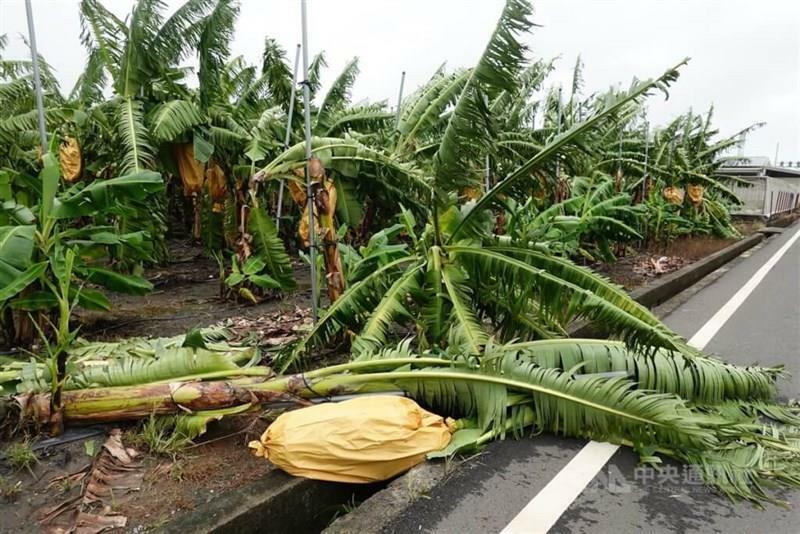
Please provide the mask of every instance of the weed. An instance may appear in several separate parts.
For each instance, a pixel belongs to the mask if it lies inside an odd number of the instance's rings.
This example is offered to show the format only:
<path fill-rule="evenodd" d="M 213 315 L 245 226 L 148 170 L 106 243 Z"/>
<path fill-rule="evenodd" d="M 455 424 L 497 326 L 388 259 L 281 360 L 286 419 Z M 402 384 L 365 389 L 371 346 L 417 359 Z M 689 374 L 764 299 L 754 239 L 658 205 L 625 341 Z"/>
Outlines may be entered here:
<path fill-rule="evenodd" d="M 358 504 L 355 499 L 355 495 L 352 495 L 349 501 L 346 503 L 342 505 L 342 510 L 344 514 L 348 514 L 354 511 L 358 506 Z"/>
<path fill-rule="evenodd" d="M 151 524 L 147 530 L 147 532 L 157 532 L 161 530 L 161 528 L 165 526 L 170 520 L 170 516 L 162 516 L 156 520 Z"/>
<path fill-rule="evenodd" d="M 423 498 L 428 499 L 432 498 L 426 493 L 430 490 L 415 480 L 415 477 L 410 476 L 406 476 L 406 491 L 409 502 L 413 503 Z"/>
<path fill-rule="evenodd" d="M 182 461 L 176 461 L 170 466 L 169 475 L 174 481 L 179 482 L 183 482 L 185 475 L 184 467 Z"/>
<path fill-rule="evenodd" d="M 5 501 L 10 502 L 14 502 L 18 497 L 22 490 L 22 483 L 23 482 L 19 481 L 14 484 L 10 483 L 4 478 L 0 476 L 0 495 Z"/>
<path fill-rule="evenodd" d="M 445 476 L 453 471 L 454 455 L 449 455 L 444 458 L 444 468 Z"/>
<path fill-rule="evenodd" d="M 56 487 L 60 495 L 64 495 L 70 492 L 72 488 L 72 483 L 69 477 L 65 477 L 59 481 Z"/>
<path fill-rule="evenodd" d="M 7 462 L 17 471 L 24 469 L 32 472 L 32 467 L 39 461 L 39 457 L 33 449 L 33 443 L 28 439 L 8 445 L 4 451 Z"/>
<path fill-rule="evenodd" d="M 334 507 L 335 511 L 332 518 L 330 520 L 329 524 L 339 518 L 351 513 L 351 512 L 355 511 L 360 503 L 357 502 L 354 493 L 350 498 L 348 502 L 342 504 Z"/>

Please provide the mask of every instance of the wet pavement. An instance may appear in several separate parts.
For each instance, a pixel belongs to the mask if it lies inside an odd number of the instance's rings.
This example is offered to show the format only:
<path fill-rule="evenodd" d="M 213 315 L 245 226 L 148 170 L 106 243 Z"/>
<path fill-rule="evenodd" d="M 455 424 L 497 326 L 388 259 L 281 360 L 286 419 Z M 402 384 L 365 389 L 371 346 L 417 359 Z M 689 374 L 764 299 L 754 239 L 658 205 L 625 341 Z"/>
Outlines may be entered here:
<path fill-rule="evenodd" d="M 800 491 L 787 491 L 779 495 L 794 506 L 789 509 L 768 505 L 763 511 L 747 503 L 733 502 L 702 484 L 692 468 L 668 461 L 660 472 L 638 465 L 638 457 L 630 449 L 621 448 L 568 507 L 549 532 L 563 533 L 694 532 L 747 533 L 800 533 Z M 581 449 L 586 441 L 542 435 L 517 441 L 511 440 L 489 444 L 480 455 L 467 461 L 452 476 L 414 504 L 403 515 L 384 527 L 384 532 L 488 533 L 500 532 Z M 797 239 L 710 341 L 705 350 L 737 364 L 784 365 L 792 377 L 780 384 L 779 393 L 782 398 L 800 398 L 800 239 Z M 715 280 L 674 306 L 663 321 L 689 339 L 785 244 L 800 232 L 800 225 L 795 224 L 755 249 L 727 265 L 724 274 L 710 277 Z M 543 532 L 542 526 L 526 525 L 514 532 Z"/>

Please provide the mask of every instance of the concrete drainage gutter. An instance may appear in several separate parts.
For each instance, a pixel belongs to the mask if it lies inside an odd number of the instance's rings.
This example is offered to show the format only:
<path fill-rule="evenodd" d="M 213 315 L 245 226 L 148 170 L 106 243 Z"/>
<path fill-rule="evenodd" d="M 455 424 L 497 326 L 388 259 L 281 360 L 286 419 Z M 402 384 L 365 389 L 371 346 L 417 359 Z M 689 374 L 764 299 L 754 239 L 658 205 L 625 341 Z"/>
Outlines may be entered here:
<path fill-rule="evenodd" d="M 320 532 L 338 515 L 342 513 L 346 505 L 358 502 L 381 489 L 385 485 L 356 485 L 318 481 L 294 477 L 276 469 L 257 481 L 220 495 L 204 504 L 194 511 L 181 515 L 157 530 L 171 534 L 200 533 L 235 533 L 240 534 L 270 532 Z"/>
<path fill-rule="evenodd" d="M 376 532 L 427 493 L 447 475 L 448 462 L 425 462 L 383 487 L 332 483 L 292 477 L 278 470 L 272 471 L 256 482 L 221 495 L 208 503 L 201 509 L 179 516 L 163 527 L 162 531 L 170 533 L 196 532 L 200 533 L 313 532 L 323 531 L 327 534 L 360 534 Z M 764 240 L 768 236 L 782 231 L 776 228 L 766 228 L 701 260 L 663 277 L 656 282 L 631 292 L 631 296 L 646 307 L 654 307 L 671 298 Z M 584 325 L 579 324 L 570 329 L 571 336 L 579 337 L 597 334 Z M 368 497 L 355 511 L 337 518 L 344 507 Z"/>

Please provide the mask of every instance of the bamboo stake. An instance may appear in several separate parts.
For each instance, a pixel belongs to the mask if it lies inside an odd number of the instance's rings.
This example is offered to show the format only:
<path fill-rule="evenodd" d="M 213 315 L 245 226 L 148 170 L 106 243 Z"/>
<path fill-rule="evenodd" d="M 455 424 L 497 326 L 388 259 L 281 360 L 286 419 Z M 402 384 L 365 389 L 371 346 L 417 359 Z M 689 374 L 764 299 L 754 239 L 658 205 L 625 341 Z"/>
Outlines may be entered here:
<path fill-rule="evenodd" d="M 283 146 L 284 150 L 288 150 L 290 142 L 293 115 L 296 92 L 297 81 L 299 60 L 301 45 L 297 44 L 294 64 L 292 85 L 290 95 L 290 99 L 287 118 L 287 123 L 285 137 Z M 282 213 L 283 197 L 285 185 L 285 181 L 281 178 L 279 185 L 278 201 L 276 211 L 276 229 L 280 231 L 280 221 Z"/>
<path fill-rule="evenodd" d="M 485 158 L 484 177 L 485 181 L 484 186 L 487 193 L 491 188 L 491 175 L 490 158 L 489 154 L 486 154 Z"/>

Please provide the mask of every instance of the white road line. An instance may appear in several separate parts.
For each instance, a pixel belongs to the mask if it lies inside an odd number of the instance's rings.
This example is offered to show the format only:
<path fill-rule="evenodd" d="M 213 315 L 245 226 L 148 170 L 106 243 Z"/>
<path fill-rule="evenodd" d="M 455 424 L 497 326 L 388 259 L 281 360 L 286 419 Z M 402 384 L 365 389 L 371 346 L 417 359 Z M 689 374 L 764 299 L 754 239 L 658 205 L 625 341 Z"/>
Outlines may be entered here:
<path fill-rule="evenodd" d="M 582 492 L 585 488 L 595 477 L 601 468 L 608 462 L 618 449 L 618 445 L 603 442 L 589 441 L 570 461 L 523 509 L 501 533 L 506 534 L 544 534 L 551 528 L 566 509 Z"/>
<path fill-rule="evenodd" d="M 619 445 L 591 441 L 572 458 L 567 464 L 518 514 L 502 531 L 501 534 L 536 534 L 548 532 L 572 503 L 601 470 L 619 448 Z M 701 351 L 729 319 L 790 248 L 800 237 L 800 228 L 794 235 L 771 257 L 754 274 L 701 328 L 687 343 Z"/>
<path fill-rule="evenodd" d="M 688 342 L 692 346 L 699 349 L 703 349 L 755 289 L 795 242 L 800 238 L 800 228 L 767 262 L 763 264 L 749 280 L 712 316 Z"/>

